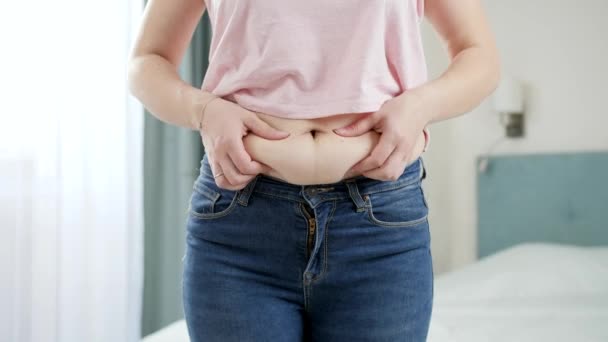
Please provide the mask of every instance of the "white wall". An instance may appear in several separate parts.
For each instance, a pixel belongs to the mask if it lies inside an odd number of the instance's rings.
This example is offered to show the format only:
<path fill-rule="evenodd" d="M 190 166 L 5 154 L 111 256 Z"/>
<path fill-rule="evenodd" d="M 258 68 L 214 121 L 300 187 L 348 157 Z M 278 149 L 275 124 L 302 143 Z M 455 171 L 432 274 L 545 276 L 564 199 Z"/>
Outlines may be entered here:
<path fill-rule="evenodd" d="M 512 0 L 508 1 L 488 0 L 483 2 L 496 37 L 501 56 L 503 73 L 521 79 L 526 85 L 526 136 L 518 140 L 507 140 L 496 147 L 495 154 L 513 153 L 522 154 L 541 152 L 608 150 L 608 20 L 608 1 L 602 0 L 569 1 L 561 0 Z M 433 256 L 436 274 L 468 264 L 476 259 L 476 226 L 475 159 L 503 134 L 497 114 L 493 112 L 491 96 L 472 112 L 431 126 L 432 141 L 425 158 L 429 176 L 425 189 L 429 201 Z M 437 77 L 448 66 L 448 57 L 432 27 L 426 22 L 424 31 L 425 47 L 431 77 Z"/>

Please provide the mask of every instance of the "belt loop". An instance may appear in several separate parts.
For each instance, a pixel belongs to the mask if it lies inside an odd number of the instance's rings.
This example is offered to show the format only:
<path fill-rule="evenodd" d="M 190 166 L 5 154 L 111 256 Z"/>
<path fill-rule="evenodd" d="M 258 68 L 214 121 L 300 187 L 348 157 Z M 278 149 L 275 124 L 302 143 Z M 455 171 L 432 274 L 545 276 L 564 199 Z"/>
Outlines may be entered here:
<path fill-rule="evenodd" d="M 359 212 L 364 211 L 366 206 L 366 202 L 363 199 L 358 189 L 358 184 L 357 186 L 356 180 L 352 179 L 345 181 L 350 196 L 357 208 L 356 211 Z"/>
<path fill-rule="evenodd" d="M 250 196 L 252 193 L 256 183 L 261 174 L 257 174 L 243 189 L 239 190 L 238 198 L 237 200 L 241 205 L 246 206 L 248 205 L 248 201 Z"/>

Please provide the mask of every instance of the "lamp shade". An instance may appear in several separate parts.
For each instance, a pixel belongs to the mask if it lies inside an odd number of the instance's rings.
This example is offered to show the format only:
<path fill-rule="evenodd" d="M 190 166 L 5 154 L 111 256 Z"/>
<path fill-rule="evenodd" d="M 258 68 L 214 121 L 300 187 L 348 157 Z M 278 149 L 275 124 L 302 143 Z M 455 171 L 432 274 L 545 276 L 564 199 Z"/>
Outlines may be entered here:
<path fill-rule="evenodd" d="M 499 113 L 523 113 L 524 109 L 524 104 L 522 84 L 516 79 L 510 76 L 502 76 L 500 83 L 493 95 L 494 105 L 494 109 Z"/>

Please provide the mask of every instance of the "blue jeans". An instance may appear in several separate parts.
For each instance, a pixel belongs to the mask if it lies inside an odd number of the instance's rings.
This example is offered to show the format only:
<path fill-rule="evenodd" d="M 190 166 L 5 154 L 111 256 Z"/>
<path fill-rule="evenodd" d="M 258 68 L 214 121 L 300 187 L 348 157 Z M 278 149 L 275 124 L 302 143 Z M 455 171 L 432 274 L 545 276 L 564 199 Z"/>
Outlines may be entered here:
<path fill-rule="evenodd" d="M 182 281 L 184 313 L 191 342 L 296 342 L 300 341 L 333 342 L 368 342 L 425 341 L 431 316 L 433 297 L 433 276 L 427 203 L 420 183 L 427 176 L 421 156 L 407 167 L 396 181 L 379 181 L 361 175 L 335 183 L 303 186 L 288 183 L 270 176 L 259 174 L 242 190 L 225 190 L 215 184 L 206 154 L 190 198 Z"/>

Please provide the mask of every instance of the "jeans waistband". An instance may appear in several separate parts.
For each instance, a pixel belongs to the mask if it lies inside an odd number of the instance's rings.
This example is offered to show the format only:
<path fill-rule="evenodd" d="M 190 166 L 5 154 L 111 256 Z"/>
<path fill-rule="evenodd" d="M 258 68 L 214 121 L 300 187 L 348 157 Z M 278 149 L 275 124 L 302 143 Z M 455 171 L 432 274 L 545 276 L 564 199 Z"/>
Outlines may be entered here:
<path fill-rule="evenodd" d="M 421 155 L 416 160 L 408 165 L 398 179 L 386 181 L 377 180 L 361 175 L 342 180 L 334 183 L 307 185 L 300 185 L 289 183 L 277 178 L 262 174 L 256 175 L 243 189 L 239 190 L 238 201 L 243 205 L 247 205 L 250 195 L 255 192 L 289 200 L 309 203 L 314 208 L 317 204 L 325 201 L 351 198 L 360 210 L 365 206 L 365 195 L 396 189 L 421 182 L 426 176 L 426 169 Z M 212 178 L 212 174 L 206 153 L 201 161 L 201 172 Z"/>

